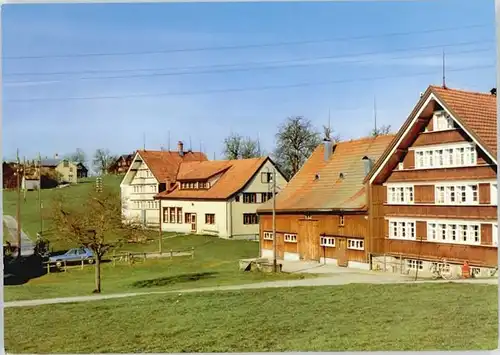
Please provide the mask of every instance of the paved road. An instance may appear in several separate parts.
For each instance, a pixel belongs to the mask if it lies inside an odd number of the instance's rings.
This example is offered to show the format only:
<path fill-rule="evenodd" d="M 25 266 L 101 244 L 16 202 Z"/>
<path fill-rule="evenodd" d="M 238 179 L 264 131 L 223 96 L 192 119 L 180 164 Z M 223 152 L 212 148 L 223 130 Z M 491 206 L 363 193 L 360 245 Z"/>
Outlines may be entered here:
<path fill-rule="evenodd" d="M 13 216 L 7 215 L 3 215 L 3 222 L 6 227 L 8 231 L 8 238 L 11 244 L 17 246 L 17 220 Z M 26 256 L 34 254 L 34 243 L 25 232 L 21 230 L 21 254 Z M 5 241 L 5 236 L 4 239 Z"/>
<path fill-rule="evenodd" d="M 185 293 L 216 291 L 222 291 L 252 289 L 271 288 L 288 287 L 341 285 L 355 283 L 382 284 L 421 283 L 431 282 L 434 283 L 443 283 L 450 282 L 445 280 L 425 281 L 414 281 L 391 275 L 377 275 L 362 273 L 359 274 L 351 273 L 346 278 L 347 274 L 298 280 L 279 281 L 265 282 L 249 284 L 227 286 L 209 287 L 170 291 L 156 291 L 133 293 L 126 293 L 103 295 L 84 296 L 46 299 L 29 300 L 13 301 L 4 303 L 4 308 L 36 306 L 51 304 L 72 303 L 101 300 L 130 297 L 158 294 Z M 497 279 L 474 280 L 453 280 L 451 282 L 462 283 L 499 284 Z"/>

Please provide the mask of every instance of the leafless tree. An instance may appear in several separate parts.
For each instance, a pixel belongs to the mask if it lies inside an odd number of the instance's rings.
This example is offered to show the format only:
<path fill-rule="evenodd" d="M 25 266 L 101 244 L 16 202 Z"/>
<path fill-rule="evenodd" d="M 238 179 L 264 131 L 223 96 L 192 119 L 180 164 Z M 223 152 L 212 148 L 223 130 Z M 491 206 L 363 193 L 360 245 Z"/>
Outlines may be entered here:
<path fill-rule="evenodd" d="M 83 164 L 86 162 L 86 155 L 84 151 L 80 148 L 77 148 L 76 151 L 68 155 L 66 158 L 71 161 Z"/>
<path fill-rule="evenodd" d="M 101 264 L 103 257 L 111 248 L 116 247 L 134 235 L 142 233 L 141 228 L 135 224 L 126 224 L 122 222 L 122 213 L 119 195 L 108 191 L 97 192 L 92 190 L 81 204 L 76 205 L 59 193 L 53 200 L 50 211 L 53 233 L 56 239 L 60 239 L 92 250 L 95 260 L 95 286 L 94 293 L 101 293 Z"/>
<path fill-rule="evenodd" d="M 275 160 L 283 172 L 289 178 L 293 177 L 298 171 L 314 150 L 320 143 L 320 135 L 313 126 L 311 121 L 301 116 L 296 116 L 292 117 L 288 117 L 284 123 L 279 128 L 275 138 L 277 142 L 274 154 Z"/>
<path fill-rule="evenodd" d="M 93 160 L 93 164 L 96 171 L 101 173 L 102 175 L 106 174 L 108 169 L 112 163 L 113 163 L 116 158 L 115 156 L 111 155 L 110 151 L 107 149 L 97 149 L 94 154 Z"/>
<path fill-rule="evenodd" d="M 333 130 L 330 126 L 326 126 L 324 125 L 323 127 L 324 139 L 332 141 L 334 143 L 336 143 L 340 141 L 340 135 L 338 135 L 338 134 L 332 137 Z"/>
<path fill-rule="evenodd" d="M 370 135 L 374 137 L 381 135 L 386 135 L 390 134 L 391 126 L 389 125 L 383 125 L 383 126 L 376 128 L 372 129 Z"/>
<path fill-rule="evenodd" d="M 223 152 L 225 159 L 231 160 L 252 158 L 261 156 L 260 148 L 258 141 L 253 139 L 249 137 L 244 137 L 238 134 L 234 133 L 224 139 L 224 147 Z"/>

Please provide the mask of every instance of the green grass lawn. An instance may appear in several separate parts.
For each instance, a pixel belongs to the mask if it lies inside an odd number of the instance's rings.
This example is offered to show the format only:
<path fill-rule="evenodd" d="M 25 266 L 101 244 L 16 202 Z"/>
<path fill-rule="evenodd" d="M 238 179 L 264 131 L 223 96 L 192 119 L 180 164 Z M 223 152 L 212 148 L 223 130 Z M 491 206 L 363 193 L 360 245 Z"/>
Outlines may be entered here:
<path fill-rule="evenodd" d="M 247 272 L 239 271 L 238 260 L 242 258 L 250 258 L 258 256 L 258 243 L 249 241 L 236 241 L 220 239 L 216 237 L 193 235 L 164 239 L 164 250 L 172 249 L 176 250 L 196 248 L 194 258 L 181 256 L 172 258 L 150 259 L 136 263 L 131 266 L 124 262 L 118 263 L 114 266 L 110 263 L 102 264 L 102 293 L 131 292 L 188 288 L 249 283 L 262 281 L 314 277 L 314 275 L 282 274 L 268 274 L 256 272 Z M 89 295 L 94 288 L 94 268 L 91 264 L 82 269 L 78 268 L 70 269 L 66 272 L 52 273 L 31 280 L 26 284 L 15 286 L 4 286 L 4 297 L 5 301 L 25 299 L 33 299 L 85 295 Z"/>
<path fill-rule="evenodd" d="M 153 295 L 93 302 L 5 309 L 5 346 L 7 351 L 19 353 L 76 353 L 109 352 L 120 353 L 143 352 L 231 352 L 314 351 L 484 350 L 497 348 L 498 330 L 497 287 L 489 285 L 451 284 L 379 285 L 350 285 L 330 287 L 268 289 L 224 292 L 212 292 L 176 295 Z"/>

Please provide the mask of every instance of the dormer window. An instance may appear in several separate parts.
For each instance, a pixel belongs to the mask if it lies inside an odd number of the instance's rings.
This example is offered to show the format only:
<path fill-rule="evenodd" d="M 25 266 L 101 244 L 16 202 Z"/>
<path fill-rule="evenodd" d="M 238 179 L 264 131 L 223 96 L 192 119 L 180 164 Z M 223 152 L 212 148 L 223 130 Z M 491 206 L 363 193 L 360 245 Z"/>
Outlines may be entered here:
<path fill-rule="evenodd" d="M 210 186 L 209 182 L 203 181 L 198 181 L 194 182 L 184 182 L 180 183 L 180 188 L 183 189 L 189 189 L 193 190 L 202 189 L 208 189 Z"/>
<path fill-rule="evenodd" d="M 444 111 L 436 111 L 433 116 L 433 130 L 436 131 L 440 131 L 444 130 L 453 129 L 454 127 L 454 122 L 450 115 Z"/>

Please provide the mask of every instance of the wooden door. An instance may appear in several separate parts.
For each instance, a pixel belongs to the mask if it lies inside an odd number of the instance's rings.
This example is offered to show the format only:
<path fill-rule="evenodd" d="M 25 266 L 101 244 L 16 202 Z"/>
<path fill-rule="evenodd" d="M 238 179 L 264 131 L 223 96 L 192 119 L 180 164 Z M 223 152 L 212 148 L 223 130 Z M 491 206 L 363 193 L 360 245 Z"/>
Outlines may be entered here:
<path fill-rule="evenodd" d="M 196 233 L 197 231 L 197 226 L 196 215 L 197 214 L 193 213 L 191 215 L 191 232 L 192 232 Z"/>
<path fill-rule="evenodd" d="M 300 220 L 299 223 L 298 244 L 299 258 L 302 260 L 310 260 L 319 261 L 321 254 L 319 243 L 320 245 L 320 237 L 318 233 L 318 221 L 314 220 Z"/>
<path fill-rule="evenodd" d="M 285 247 L 284 238 L 284 234 L 282 233 L 276 233 L 276 251 L 277 259 L 282 260 L 284 259 L 284 253 Z"/>
<path fill-rule="evenodd" d="M 341 267 L 346 267 L 348 266 L 347 245 L 347 239 L 342 237 L 337 237 L 336 240 L 336 246 L 335 244 L 336 253 L 337 265 Z"/>

